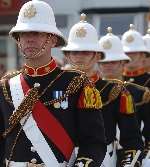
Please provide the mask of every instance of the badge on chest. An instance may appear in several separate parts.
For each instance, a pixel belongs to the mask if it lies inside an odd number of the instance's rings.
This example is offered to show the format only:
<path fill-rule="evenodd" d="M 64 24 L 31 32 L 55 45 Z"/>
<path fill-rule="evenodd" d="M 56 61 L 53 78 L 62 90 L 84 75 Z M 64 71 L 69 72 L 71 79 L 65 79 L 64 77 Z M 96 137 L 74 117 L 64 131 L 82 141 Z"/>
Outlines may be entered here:
<path fill-rule="evenodd" d="M 62 101 L 61 101 L 54 103 L 54 108 L 60 109 L 58 108 L 67 109 L 68 107 L 68 97 L 67 97 Z M 64 92 L 62 91 L 54 91 L 53 93 L 53 97 L 54 99 L 58 99 L 64 95 Z"/>

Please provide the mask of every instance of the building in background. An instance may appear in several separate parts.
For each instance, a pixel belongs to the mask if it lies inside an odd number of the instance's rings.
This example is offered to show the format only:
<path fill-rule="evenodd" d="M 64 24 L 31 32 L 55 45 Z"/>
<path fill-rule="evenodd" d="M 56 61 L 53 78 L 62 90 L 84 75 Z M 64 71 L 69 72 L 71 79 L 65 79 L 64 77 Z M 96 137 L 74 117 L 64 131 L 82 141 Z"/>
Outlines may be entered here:
<path fill-rule="evenodd" d="M 147 28 L 148 22 L 147 18 L 149 18 L 147 16 L 150 11 L 150 0 L 127 0 L 125 1 L 119 0 L 64 0 L 43 0 L 49 3 L 52 7 L 55 13 L 56 21 L 58 27 L 66 37 L 68 37 L 68 33 L 72 25 L 76 23 L 79 19 L 80 13 L 84 12 L 88 17 L 88 21 L 93 24 L 96 28 L 98 32 L 99 36 L 103 36 L 106 32 L 106 28 L 110 25 L 113 29 L 113 31 L 116 35 L 120 35 L 124 32 L 129 28 L 129 24 L 131 23 L 135 24 L 136 28 L 142 33 L 146 33 L 145 32 Z M 8 37 L 8 33 L 12 26 L 16 23 L 18 12 L 23 3 L 27 2 L 29 0 L 0 0 L 0 71 L 6 70 L 10 70 L 14 69 L 19 68 L 22 61 L 18 51 L 15 43 Z M 53 52 L 53 56 L 59 56 L 62 60 L 62 53 L 56 48 Z"/>

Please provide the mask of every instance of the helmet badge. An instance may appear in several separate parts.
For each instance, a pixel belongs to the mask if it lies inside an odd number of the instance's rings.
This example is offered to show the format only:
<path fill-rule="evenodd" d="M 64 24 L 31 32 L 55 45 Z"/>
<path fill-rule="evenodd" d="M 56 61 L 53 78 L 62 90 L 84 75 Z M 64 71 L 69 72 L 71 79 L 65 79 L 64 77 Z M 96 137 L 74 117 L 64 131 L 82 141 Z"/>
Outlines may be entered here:
<path fill-rule="evenodd" d="M 30 18 L 34 17 L 37 13 L 36 9 L 33 5 L 30 5 L 25 9 L 24 13 L 24 17 L 26 17 L 30 19 Z"/>
<path fill-rule="evenodd" d="M 128 35 L 126 39 L 127 43 L 132 43 L 134 41 L 134 37 L 131 35 L 129 35 L 129 37 Z"/>
<path fill-rule="evenodd" d="M 103 48 L 107 50 L 111 49 L 112 47 L 112 42 L 111 44 L 110 40 L 105 40 L 103 44 Z"/>
<path fill-rule="evenodd" d="M 76 37 L 83 38 L 86 36 L 87 32 L 85 28 L 83 27 L 79 27 L 76 32 Z"/>

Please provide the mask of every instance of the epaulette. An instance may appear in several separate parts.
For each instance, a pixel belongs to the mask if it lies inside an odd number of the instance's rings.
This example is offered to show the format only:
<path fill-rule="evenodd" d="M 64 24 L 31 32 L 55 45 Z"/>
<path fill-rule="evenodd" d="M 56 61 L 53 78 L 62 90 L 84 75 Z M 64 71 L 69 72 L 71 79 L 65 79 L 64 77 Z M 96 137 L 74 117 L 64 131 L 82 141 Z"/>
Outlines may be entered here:
<path fill-rule="evenodd" d="M 3 94 L 5 99 L 8 103 L 12 104 L 12 101 L 9 95 L 7 89 L 7 85 L 6 87 L 7 83 L 6 84 L 7 80 L 4 80 L 4 79 L 0 81 L 0 85 L 2 89 Z"/>
<path fill-rule="evenodd" d="M 19 71 L 15 71 L 6 73 L 4 76 L 2 76 L 1 80 L 8 80 L 13 77 L 21 73 L 23 71 L 21 70 Z"/>
<path fill-rule="evenodd" d="M 119 84 L 123 84 L 125 83 L 121 80 L 117 79 L 104 79 L 110 82 L 111 83 Z"/>
<path fill-rule="evenodd" d="M 124 86 L 124 84 L 121 80 L 115 79 L 106 79 L 106 81 L 108 81 L 107 85 L 104 87 L 107 88 L 105 87 L 108 86 L 113 83 L 113 86 L 110 91 L 108 95 L 108 99 L 106 103 L 105 101 L 103 104 L 103 106 L 109 105 L 108 104 L 113 101 L 118 97 L 122 90 Z"/>
<path fill-rule="evenodd" d="M 145 91 L 143 97 L 143 103 L 149 103 L 150 101 L 150 92 L 149 88 L 145 87 Z"/>
<path fill-rule="evenodd" d="M 66 94 L 68 94 L 68 95 L 76 93 L 81 87 L 81 86 L 85 86 L 86 85 L 91 84 L 88 78 L 85 73 L 82 72 L 82 74 L 78 76 L 75 76 L 71 81 L 68 86 L 66 90 Z"/>
<path fill-rule="evenodd" d="M 127 90 L 125 85 L 124 82 L 118 79 L 107 79 L 107 80 L 111 85 L 113 82 L 113 86 L 110 91 L 108 95 L 108 100 L 105 104 L 106 105 L 108 105 L 110 102 L 114 101 L 120 94 L 120 101 L 119 106 L 120 104 L 119 110 L 121 113 L 126 114 L 132 114 L 134 111 L 134 107 L 132 97 L 129 91 Z M 104 107 L 104 103 L 103 105 Z"/>
<path fill-rule="evenodd" d="M 70 68 L 72 69 L 63 69 L 63 71 L 70 72 L 75 72 L 81 75 L 84 74 L 82 75 L 86 75 L 86 73 L 84 71 L 78 70 L 74 68 Z"/>
<path fill-rule="evenodd" d="M 11 104 L 12 104 L 12 102 L 11 98 L 10 98 L 7 90 L 7 86 L 6 86 L 9 79 L 19 74 L 20 73 L 22 72 L 20 71 L 12 71 L 14 72 L 9 72 L 4 75 L 1 79 L 1 85 L 3 93 L 4 96 L 6 101 Z"/>
<path fill-rule="evenodd" d="M 150 78 L 144 83 L 143 87 L 144 86 L 148 85 L 149 81 L 150 83 Z"/>
<path fill-rule="evenodd" d="M 149 103 L 150 101 L 150 91 L 148 87 L 146 87 L 133 83 L 124 81 L 126 82 L 123 83 L 127 86 L 130 85 L 135 87 L 138 88 L 138 89 L 143 91 L 143 95 L 141 101 L 137 103 L 134 104 L 137 106 L 138 106 L 142 105 L 146 103 Z"/>
<path fill-rule="evenodd" d="M 145 91 L 145 87 L 137 84 L 135 83 L 124 81 L 124 85 L 126 86 L 130 85 L 135 87 L 141 90 Z"/>

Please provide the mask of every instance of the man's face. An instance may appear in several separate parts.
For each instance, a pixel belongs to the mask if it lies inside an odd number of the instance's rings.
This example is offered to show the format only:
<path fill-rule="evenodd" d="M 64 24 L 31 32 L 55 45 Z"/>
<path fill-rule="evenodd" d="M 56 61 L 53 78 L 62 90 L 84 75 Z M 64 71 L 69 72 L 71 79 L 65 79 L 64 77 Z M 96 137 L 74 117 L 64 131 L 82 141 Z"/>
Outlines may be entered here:
<path fill-rule="evenodd" d="M 148 71 L 149 73 L 150 69 L 150 55 L 147 57 L 145 57 L 145 63 L 144 63 L 146 68 Z"/>
<path fill-rule="evenodd" d="M 130 70 L 135 70 L 139 68 L 143 68 L 145 65 L 144 66 L 145 57 L 145 53 L 139 52 L 135 52 L 133 53 L 127 53 L 127 54 L 131 59 L 131 61 L 125 64 L 125 67 L 129 69 Z"/>
<path fill-rule="evenodd" d="M 123 66 L 123 62 L 119 61 L 109 61 L 111 62 L 106 62 L 98 63 L 98 64 L 103 76 L 107 78 L 115 78 L 117 76 L 121 76 L 122 74 Z"/>
<path fill-rule="evenodd" d="M 90 51 L 70 51 L 67 55 L 68 60 L 70 64 L 72 64 L 76 66 L 81 70 L 85 71 L 93 67 L 97 62 L 100 58 L 102 56 L 98 55 L 97 54 L 97 53 Z"/>
<path fill-rule="evenodd" d="M 21 46 L 21 50 L 24 54 L 26 59 L 33 59 L 35 58 L 37 53 L 41 50 L 48 38 L 48 34 L 47 33 L 31 32 L 23 32 L 19 34 L 19 42 Z M 46 47 L 45 52 L 48 52 L 51 47 L 53 47 L 53 44 L 51 38 L 47 48 Z"/>

